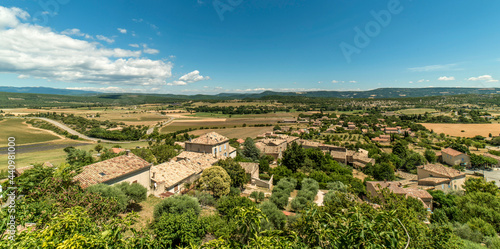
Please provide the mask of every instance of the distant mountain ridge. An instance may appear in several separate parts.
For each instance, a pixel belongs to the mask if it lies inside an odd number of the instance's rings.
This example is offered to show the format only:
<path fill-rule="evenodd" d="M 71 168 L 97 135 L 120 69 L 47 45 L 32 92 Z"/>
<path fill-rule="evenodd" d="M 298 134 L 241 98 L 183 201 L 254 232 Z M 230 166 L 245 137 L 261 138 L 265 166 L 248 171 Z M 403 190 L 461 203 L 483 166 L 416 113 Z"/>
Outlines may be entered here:
<path fill-rule="evenodd" d="M 206 95 L 202 94 L 192 95 L 170 94 L 157 94 L 119 93 L 106 93 L 90 91 L 63 89 L 44 87 L 10 87 L 0 86 L 0 92 L 25 93 L 65 95 L 152 95 L 172 98 L 193 99 L 233 99 L 260 98 L 270 96 L 290 96 L 313 97 L 338 98 L 392 98 L 415 97 L 442 96 L 469 94 L 496 94 L 500 93 L 500 88 L 470 88 L 448 87 L 418 88 L 379 88 L 371 90 L 359 91 L 313 91 L 291 92 L 284 92 L 266 91 L 259 93 L 221 93 L 214 95 Z"/>
<path fill-rule="evenodd" d="M 25 93 L 48 94 L 63 95 L 75 95 L 96 94 L 100 94 L 99 92 L 89 91 L 80 90 L 62 89 L 57 88 L 41 87 L 18 87 L 4 86 L 0 86 L 0 92 L 4 92 Z"/>

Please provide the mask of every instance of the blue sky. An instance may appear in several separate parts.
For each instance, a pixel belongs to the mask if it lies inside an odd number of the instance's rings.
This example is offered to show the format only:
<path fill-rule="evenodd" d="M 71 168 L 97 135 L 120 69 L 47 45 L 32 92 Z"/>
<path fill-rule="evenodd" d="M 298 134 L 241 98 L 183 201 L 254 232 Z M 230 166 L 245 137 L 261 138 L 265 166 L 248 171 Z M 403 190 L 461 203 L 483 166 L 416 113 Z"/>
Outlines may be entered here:
<path fill-rule="evenodd" d="M 264 90 L 289 91 L 320 90 L 365 90 L 384 87 L 499 87 L 500 45 L 500 1 L 438 1 L 384 0 L 378 1 L 344 0 L 319 0 L 315 1 L 295 0 L 231 0 L 133 0 L 126 1 L 64 0 L 31 1 L 5 0 L 0 3 L 0 86 L 41 86 L 114 92 L 141 92 L 186 94 L 232 92 L 260 92 Z"/>

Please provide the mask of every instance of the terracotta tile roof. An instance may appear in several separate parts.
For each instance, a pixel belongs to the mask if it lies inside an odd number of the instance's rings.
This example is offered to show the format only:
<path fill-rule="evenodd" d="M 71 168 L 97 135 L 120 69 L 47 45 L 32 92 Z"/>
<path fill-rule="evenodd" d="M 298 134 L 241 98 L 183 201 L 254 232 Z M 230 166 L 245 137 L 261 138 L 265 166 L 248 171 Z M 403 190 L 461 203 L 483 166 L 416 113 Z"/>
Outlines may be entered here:
<path fill-rule="evenodd" d="M 171 196 L 176 195 L 172 193 L 167 191 L 168 192 L 165 192 L 159 195 L 161 198 L 167 198 Z"/>
<path fill-rule="evenodd" d="M 284 215 L 285 214 L 287 216 L 295 216 L 296 214 L 292 212 L 284 211 L 285 210 L 282 211 Z"/>
<path fill-rule="evenodd" d="M 431 177 L 430 177 L 426 177 L 426 178 L 419 179 L 418 182 L 419 185 L 429 186 L 433 186 L 441 184 L 450 182 L 450 178 Z"/>
<path fill-rule="evenodd" d="M 185 142 L 188 143 L 202 144 L 209 145 L 214 145 L 228 141 L 230 140 L 226 137 L 219 134 L 215 132 L 211 132 L 200 136 L 200 137 L 193 139 L 189 142 Z"/>
<path fill-rule="evenodd" d="M 278 139 L 266 138 L 259 141 L 269 146 L 278 146 L 282 144 L 287 142 L 287 141 L 283 139 Z"/>
<path fill-rule="evenodd" d="M 116 154 L 118 154 L 125 151 L 125 149 L 121 148 L 113 148 L 109 149 L 112 150 L 110 151 Z"/>
<path fill-rule="evenodd" d="M 451 148 L 447 148 L 442 150 L 441 151 L 441 152 L 449 155 L 455 157 L 453 156 L 457 156 L 463 154 L 465 154 L 461 152 L 453 149 Z"/>
<path fill-rule="evenodd" d="M 130 152 L 129 155 L 124 155 L 120 156 L 96 163 L 83 167 L 83 171 L 73 179 L 79 181 L 82 187 L 85 188 L 95 184 L 103 183 L 121 176 L 150 166 L 151 164 L 141 158 L 137 156 Z"/>
<path fill-rule="evenodd" d="M 465 173 L 455 169 L 438 164 L 429 164 L 421 166 L 420 166 L 417 168 L 423 169 L 427 171 L 432 172 L 436 174 L 442 175 L 450 178 L 454 178 L 459 176 L 463 176 L 467 175 Z"/>
<path fill-rule="evenodd" d="M 431 195 L 426 191 L 421 189 L 415 188 L 404 188 L 400 186 L 400 183 L 396 182 L 373 181 L 372 181 L 366 182 L 367 185 L 372 185 L 375 190 L 379 191 L 380 189 L 387 188 L 393 193 L 402 195 L 409 196 L 419 199 L 432 199 L 432 195 Z"/>
<path fill-rule="evenodd" d="M 151 167 L 151 174 L 152 180 L 158 183 L 164 183 L 168 187 L 180 182 L 185 179 L 194 174 L 199 174 L 205 169 L 210 167 L 218 161 L 218 159 L 214 158 L 212 154 L 208 154 L 192 152 L 183 153 L 185 154 L 178 155 L 177 160 L 173 160 Z"/>
<path fill-rule="evenodd" d="M 244 140 L 240 138 L 241 139 L 235 140 L 240 144 L 242 144 L 246 141 Z"/>

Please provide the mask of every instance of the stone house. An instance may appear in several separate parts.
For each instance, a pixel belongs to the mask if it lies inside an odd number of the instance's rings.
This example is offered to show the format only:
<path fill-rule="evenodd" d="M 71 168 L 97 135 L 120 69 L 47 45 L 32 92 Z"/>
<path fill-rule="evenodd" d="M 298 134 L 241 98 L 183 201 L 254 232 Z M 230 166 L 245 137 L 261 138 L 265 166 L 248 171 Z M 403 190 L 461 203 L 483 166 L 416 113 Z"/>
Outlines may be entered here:
<path fill-rule="evenodd" d="M 82 187 L 86 188 L 92 185 L 103 183 L 103 184 L 112 185 L 117 184 L 122 182 L 137 183 L 145 187 L 148 191 L 148 196 L 150 193 L 150 169 L 152 164 L 128 151 L 125 155 L 120 156 L 89 165 L 83 167 L 83 171 L 81 173 L 74 177 L 74 180 L 79 181 Z"/>
<path fill-rule="evenodd" d="M 443 163 L 453 166 L 453 165 L 470 166 L 470 157 L 466 154 L 451 148 L 448 148 L 441 150 L 442 160 Z"/>
<path fill-rule="evenodd" d="M 441 190 L 444 192 L 448 192 L 452 190 L 463 190 L 463 185 L 466 179 L 466 174 L 458 170 L 445 166 L 438 164 L 428 164 L 421 166 L 417 167 L 418 183 L 419 186 L 425 186 L 429 189 Z"/>
<path fill-rule="evenodd" d="M 236 149 L 230 146 L 228 138 L 219 134 L 215 132 L 211 132 L 203 135 L 197 138 L 185 142 L 185 150 L 187 151 L 204 153 L 211 154 L 216 157 L 236 157 Z"/>

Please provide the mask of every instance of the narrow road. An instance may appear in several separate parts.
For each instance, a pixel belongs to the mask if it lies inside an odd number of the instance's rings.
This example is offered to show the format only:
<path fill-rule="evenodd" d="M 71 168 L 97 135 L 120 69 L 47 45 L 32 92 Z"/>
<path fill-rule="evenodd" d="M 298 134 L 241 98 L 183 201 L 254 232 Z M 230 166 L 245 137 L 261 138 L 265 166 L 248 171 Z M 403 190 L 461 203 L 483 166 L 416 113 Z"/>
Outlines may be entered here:
<path fill-rule="evenodd" d="M 152 126 L 152 127 L 147 130 L 146 134 L 149 135 L 155 131 L 153 130 L 157 127 L 161 127 L 170 123 L 175 119 L 173 117 L 169 117 L 169 120 L 161 122 L 160 124 Z"/>
<path fill-rule="evenodd" d="M 99 140 L 104 143 L 124 143 L 137 142 L 135 141 L 116 141 L 103 139 L 97 138 L 89 137 L 76 131 L 64 124 L 57 121 L 46 118 L 40 117 L 13 117 L 16 118 L 37 119 L 45 121 L 54 125 L 57 127 L 62 129 L 66 131 L 72 135 L 76 135 L 80 138 L 84 139 L 85 140 L 96 142 Z M 11 117 L 5 117 L 8 118 L 13 118 Z"/>

